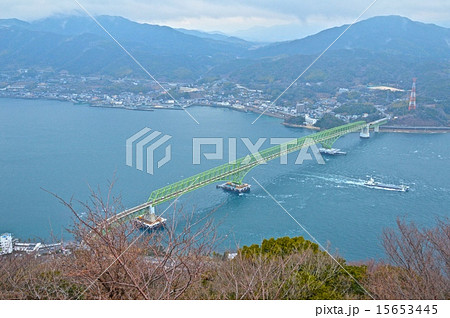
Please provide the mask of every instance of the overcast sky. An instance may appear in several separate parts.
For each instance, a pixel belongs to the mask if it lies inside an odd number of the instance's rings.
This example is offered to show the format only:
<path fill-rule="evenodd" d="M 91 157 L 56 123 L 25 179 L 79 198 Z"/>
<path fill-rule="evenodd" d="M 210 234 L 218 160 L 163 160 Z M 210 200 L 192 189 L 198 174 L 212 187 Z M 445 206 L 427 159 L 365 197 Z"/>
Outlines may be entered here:
<path fill-rule="evenodd" d="M 329 27 L 350 23 L 362 12 L 368 7 L 373 0 L 220 0 L 81 0 L 77 0 L 82 4 L 94 15 L 119 15 L 135 21 L 166 25 L 174 27 L 210 31 L 221 31 L 233 35 L 236 31 L 254 28 L 280 26 L 277 28 L 283 32 L 295 34 L 302 35 L 310 34 Z M 378 15 L 401 15 L 416 20 L 450 27 L 450 0 L 378 0 L 364 15 L 362 19 Z M 0 0 L 0 18 L 17 18 L 29 21 L 57 14 L 81 14 L 79 7 L 74 0 Z"/>

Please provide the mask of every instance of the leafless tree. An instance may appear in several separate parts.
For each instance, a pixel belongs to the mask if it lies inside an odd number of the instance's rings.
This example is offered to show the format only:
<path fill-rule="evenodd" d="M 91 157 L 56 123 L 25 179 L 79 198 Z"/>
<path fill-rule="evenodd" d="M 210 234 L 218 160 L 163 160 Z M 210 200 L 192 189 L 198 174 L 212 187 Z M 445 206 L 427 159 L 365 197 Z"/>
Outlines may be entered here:
<path fill-rule="evenodd" d="M 88 202 L 67 201 L 55 195 L 73 214 L 73 225 L 69 230 L 78 244 L 72 251 L 71 255 L 45 257 L 37 259 L 31 255 L 16 255 L 0 259 L 0 298 L 6 299 L 181 299 L 188 289 L 197 283 L 208 264 L 216 243 L 216 231 L 209 215 L 199 216 L 194 213 L 185 213 L 182 208 L 171 207 L 171 216 L 165 216 L 170 220 L 164 230 L 148 232 L 139 229 L 129 220 L 110 225 L 106 220 L 124 209 L 120 202 L 120 198 L 112 195 L 113 182 L 104 197 L 99 190 L 92 191 Z"/>
<path fill-rule="evenodd" d="M 441 219 L 437 221 L 437 226 L 431 229 L 421 229 L 415 224 L 398 219 L 397 224 L 397 230 L 391 229 L 384 230 L 382 242 L 388 258 L 387 262 L 370 265 L 369 283 L 373 292 L 381 299 L 448 299 L 450 295 L 450 281 L 449 270 L 450 260 L 449 256 L 450 246 L 450 227 L 448 219 Z"/>
<path fill-rule="evenodd" d="M 73 214 L 73 225 L 69 230 L 77 244 L 70 255 L 48 255 L 40 258 L 33 255 L 15 254 L 0 258 L 0 299 L 332 299 L 337 298 L 362 299 L 367 298 L 348 274 L 328 255 L 311 244 L 305 244 L 287 252 L 279 253 L 276 246 L 273 252 L 266 253 L 250 247 L 248 254 L 241 249 L 232 261 L 214 253 L 218 240 L 215 227 L 210 216 L 184 212 L 182 207 L 170 207 L 170 216 L 164 215 L 169 221 L 164 230 L 148 232 L 137 229 L 131 220 L 109 224 L 106 220 L 124 209 L 119 198 L 112 194 L 113 182 L 104 196 L 100 190 L 92 191 L 88 202 L 67 201 L 55 195 Z M 386 229 L 383 234 L 383 244 L 387 257 L 386 261 L 369 263 L 367 272 L 365 266 L 344 266 L 367 278 L 362 283 L 377 299 L 448 299 L 450 295 L 450 227 L 448 219 L 440 219 L 434 228 L 424 229 L 403 220 L 397 220 L 397 229 Z"/>

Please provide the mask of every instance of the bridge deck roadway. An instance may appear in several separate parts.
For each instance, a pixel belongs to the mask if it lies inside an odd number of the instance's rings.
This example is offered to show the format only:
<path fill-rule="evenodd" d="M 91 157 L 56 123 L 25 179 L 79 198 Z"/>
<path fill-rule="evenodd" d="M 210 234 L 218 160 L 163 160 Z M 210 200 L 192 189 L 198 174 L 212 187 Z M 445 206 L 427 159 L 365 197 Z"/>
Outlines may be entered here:
<path fill-rule="evenodd" d="M 261 151 L 261 158 L 256 159 L 254 155 L 252 161 L 246 164 L 240 165 L 244 158 L 237 160 L 238 166 L 233 168 L 233 164 L 223 165 L 223 171 L 217 169 L 222 167 L 214 168 L 184 180 L 179 181 L 173 184 L 154 191 L 151 195 L 162 193 L 155 198 L 150 197 L 149 201 L 142 204 L 119 213 L 107 220 L 108 225 L 114 223 L 120 220 L 135 216 L 143 215 L 149 207 L 157 205 L 180 196 L 186 193 L 202 187 L 214 182 L 226 180 L 229 177 L 239 173 L 248 171 L 258 165 L 303 148 L 328 140 L 332 140 L 341 136 L 358 130 L 368 125 L 371 126 L 385 123 L 388 119 L 382 119 L 370 123 L 360 122 L 344 125 L 321 132 L 298 138 L 296 144 L 286 144 L 284 148 L 280 145 Z M 205 180 L 196 181 L 208 176 Z M 192 182 L 185 182 L 190 179 Z"/>

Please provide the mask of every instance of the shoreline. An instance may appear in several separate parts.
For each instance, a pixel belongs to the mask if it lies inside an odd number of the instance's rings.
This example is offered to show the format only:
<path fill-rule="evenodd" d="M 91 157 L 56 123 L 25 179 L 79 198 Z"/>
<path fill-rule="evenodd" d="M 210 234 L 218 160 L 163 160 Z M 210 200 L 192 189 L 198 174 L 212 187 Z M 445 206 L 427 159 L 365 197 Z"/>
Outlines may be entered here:
<path fill-rule="evenodd" d="M 435 134 L 450 133 L 450 127 L 414 127 L 388 126 L 380 126 L 380 128 L 379 132 L 382 133 L 399 133 L 420 134 Z"/>
<path fill-rule="evenodd" d="M 207 111 L 208 109 L 203 110 L 206 113 L 202 113 L 201 109 L 198 110 L 199 114 L 199 115 L 204 114 L 210 114 L 211 118 L 216 117 L 216 119 L 219 114 L 219 119 L 217 120 L 221 120 L 220 116 L 221 118 L 223 115 L 225 119 L 228 118 L 236 118 L 242 121 L 242 124 L 246 124 L 245 123 L 249 124 L 249 121 L 254 119 L 256 116 L 253 115 L 249 116 L 245 115 L 247 114 L 236 115 L 232 115 L 234 114 L 232 113 L 237 114 L 237 113 L 225 111 L 219 111 L 218 113 L 210 112 Z M 306 134 L 315 133 L 312 131 L 310 132 L 298 130 L 291 130 L 290 134 L 289 131 L 284 131 L 284 127 L 278 126 L 278 125 L 282 123 L 282 119 L 281 121 L 268 119 L 264 120 L 264 125 L 260 125 L 263 132 L 264 133 L 264 129 L 271 129 L 274 131 L 279 131 L 281 136 L 283 135 L 283 131 L 288 133 L 291 135 Z M 56 103 L 49 109 L 55 109 L 59 110 L 58 113 L 59 113 L 63 116 L 66 116 L 63 114 L 67 111 L 65 110 L 72 112 L 70 111 L 77 110 L 83 113 L 88 117 L 92 114 L 91 113 L 87 108 L 86 105 L 79 105 L 80 107 L 76 107 L 77 105 L 73 105 L 76 106 L 72 108 L 70 104 L 62 104 Z M 134 113 L 121 113 L 120 111 L 118 115 L 117 112 L 110 112 L 112 115 L 112 113 L 116 113 L 113 118 L 121 118 L 124 116 L 134 118 L 138 118 L 142 116 L 137 113 L 135 114 L 137 115 L 131 115 Z M 413 147 L 415 146 L 417 138 L 419 141 L 422 139 L 426 139 L 422 142 L 426 144 L 428 139 L 429 141 L 432 137 L 434 141 L 438 136 L 431 136 L 424 138 L 420 138 L 420 136 L 405 141 L 413 143 Z M 345 138 L 347 139 L 354 140 L 351 142 L 349 142 L 349 145 L 359 144 L 359 131 Z M 22 225 L 17 229 L 15 228 L 16 224 L 11 224 L 12 228 L 8 229 L 19 234 L 20 239 L 21 238 L 26 239 L 30 236 L 26 234 L 22 237 L 22 233 L 18 233 L 22 231 Z M 35 229 L 31 228 L 30 232 L 32 236 L 31 237 L 37 236 L 34 231 L 44 231 L 45 233 L 46 228 L 39 228 Z M 156 117 L 157 113 L 146 113 L 141 114 L 146 116 L 145 117 L 151 120 L 152 120 L 152 118 Z M 167 112 L 165 112 L 159 113 L 158 117 L 164 118 L 168 118 L 164 115 L 171 115 L 171 116 L 168 117 L 171 118 L 173 113 Z M 28 105 L 33 106 L 33 104 L 38 105 L 44 105 L 48 103 L 44 102 L 40 103 L 41 102 L 34 103 L 34 101 Z M 33 107 L 34 111 L 29 113 L 35 113 L 39 111 L 42 115 L 42 113 L 39 108 L 34 108 Z M 184 114 L 178 114 L 174 113 L 174 116 L 183 118 Z M 390 141 L 394 136 L 389 137 L 389 135 L 385 136 L 387 141 Z M 9 106 L 14 106 L 13 101 L 12 101 L 4 103 L 7 105 L 8 104 L 12 104 Z M 97 118 L 97 120 L 102 118 L 104 114 L 99 114 L 100 117 Z M 39 235 L 40 237 L 44 237 L 47 242 L 47 240 L 46 235 Z M 445 142 L 448 135 L 444 135 L 444 143 Z M 65 241 L 67 240 L 71 240 L 71 238 L 69 237 L 65 237 Z M 23 103 L 19 101 L 17 104 L 19 106 Z M 31 109 L 31 107 L 25 109 L 28 114 L 28 109 Z M 393 142 L 397 142 L 396 137 L 395 139 L 394 137 Z M 77 189 L 73 187 L 73 191 L 77 191 Z M 249 241 L 248 245 L 253 244 L 251 243 L 254 243 Z M 242 127 L 241 125 L 236 125 L 236 127 Z M 242 129 L 249 129 L 244 126 L 243 127 Z M 405 140 L 401 139 L 400 141 L 401 143 Z M 185 175 L 181 169 L 180 168 L 181 173 Z M 246 237 L 244 233 L 241 237 Z M 212 126 L 214 130 L 216 126 Z M 343 166 L 348 167 L 348 164 Z M 383 144 L 385 141 L 383 137 L 383 139 Z M 127 167 L 123 170 L 126 171 Z M 26 112 L 22 112 L 23 115 Z M 109 113 L 105 113 L 106 116 Z M 443 142 L 439 142 L 440 145 Z M 369 154 L 368 158 L 371 158 Z M 353 156 L 351 156 L 347 158 L 351 158 Z M 351 169 L 349 173 L 350 175 L 351 173 Z M 356 258 L 350 258 L 354 260 Z M 441 140 L 440 136 L 438 139 Z M 266 130 L 265 130 L 266 133 L 268 131 Z M 444 148 L 443 152 L 446 149 Z M 407 136 L 409 135 L 405 135 L 403 136 Z M 337 162 L 336 160 L 333 162 Z M 307 188 L 309 189 L 309 185 Z M 52 209 L 48 209 L 49 211 Z M 98 112 L 93 111 L 96 113 Z M 44 115 L 42 116 L 45 116 L 45 112 Z M 5 110 L 8 111 L 8 109 Z M 66 235 L 66 233 L 63 234 Z M 83 137 L 84 133 L 82 136 Z M 415 136 L 410 136 L 413 137 Z M 264 167 L 259 167 L 262 168 Z M 348 190 L 343 190 L 346 191 Z M 216 195 L 215 193 L 214 196 Z"/>
<path fill-rule="evenodd" d="M 135 107 L 125 106 L 101 105 L 95 105 L 88 102 L 76 102 L 69 100 L 54 98 L 18 97 L 0 96 L 0 98 L 5 99 L 30 100 L 44 100 L 53 101 L 68 102 L 74 105 L 85 105 L 89 107 L 98 108 L 123 109 L 125 110 L 140 111 L 171 110 L 183 110 L 183 108 L 165 107 L 161 107 L 160 105 L 154 106 Z M 388 133 L 397 133 L 420 134 L 435 134 L 450 133 L 450 127 L 443 126 L 437 127 L 427 126 L 429 127 L 393 126 L 380 126 L 379 132 Z M 257 114 L 262 114 L 266 116 L 281 119 L 285 119 L 285 115 L 281 114 L 266 112 L 265 113 L 258 109 L 253 107 L 247 107 L 244 109 L 240 109 L 230 106 L 215 104 L 206 105 L 204 104 L 191 104 L 185 107 L 199 107 L 220 108 L 224 108 L 239 112 L 251 112 Z M 318 127 L 306 125 L 300 125 L 281 122 L 283 126 L 291 128 L 297 128 L 319 131 L 322 130 Z"/>
<path fill-rule="evenodd" d="M 299 128 L 311 130 L 319 131 L 322 130 L 318 127 L 306 125 L 302 125 L 292 124 L 284 122 L 281 123 L 281 124 L 287 127 L 294 128 Z"/>
<path fill-rule="evenodd" d="M 285 114 L 281 114 L 268 112 L 264 112 L 257 108 L 253 107 L 237 108 L 230 105 L 230 106 L 226 105 L 222 105 L 213 103 L 208 105 L 204 104 L 195 104 L 188 106 L 191 107 L 196 107 L 194 106 L 200 107 L 221 108 L 229 109 L 232 110 L 240 112 L 248 113 L 249 112 L 257 114 L 262 114 L 266 116 L 281 119 L 285 119 L 286 115 Z"/>

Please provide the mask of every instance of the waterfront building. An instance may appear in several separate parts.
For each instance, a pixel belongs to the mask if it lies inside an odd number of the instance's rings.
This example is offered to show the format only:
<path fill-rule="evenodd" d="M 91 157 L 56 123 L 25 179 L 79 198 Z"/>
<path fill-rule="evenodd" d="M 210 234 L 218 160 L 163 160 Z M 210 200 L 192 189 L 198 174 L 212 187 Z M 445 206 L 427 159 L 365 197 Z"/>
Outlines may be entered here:
<path fill-rule="evenodd" d="M 8 233 L 5 233 L 0 236 L 0 255 L 11 254 L 13 251 L 13 243 L 12 234 Z"/>

